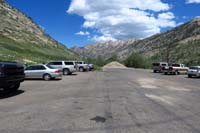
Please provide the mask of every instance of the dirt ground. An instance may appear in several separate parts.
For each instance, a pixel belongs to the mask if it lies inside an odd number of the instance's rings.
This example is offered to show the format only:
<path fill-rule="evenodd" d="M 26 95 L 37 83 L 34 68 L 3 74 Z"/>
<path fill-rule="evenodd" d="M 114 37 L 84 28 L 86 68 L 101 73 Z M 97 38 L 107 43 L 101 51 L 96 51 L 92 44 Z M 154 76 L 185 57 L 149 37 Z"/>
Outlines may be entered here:
<path fill-rule="evenodd" d="M 103 68 L 103 69 L 112 68 L 125 68 L 127 67 L 122 64 L 118 62 L 114 61 L 115 62 L 112 62 L 108 64 L 106 64 Z"/>

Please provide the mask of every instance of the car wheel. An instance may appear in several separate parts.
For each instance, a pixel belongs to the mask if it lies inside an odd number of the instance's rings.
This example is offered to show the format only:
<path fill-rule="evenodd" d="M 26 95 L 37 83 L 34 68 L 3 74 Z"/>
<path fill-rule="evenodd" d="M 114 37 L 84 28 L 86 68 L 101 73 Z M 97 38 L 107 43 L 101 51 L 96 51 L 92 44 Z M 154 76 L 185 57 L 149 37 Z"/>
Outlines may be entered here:
<path fill-rule="evenodd" d="M 80 72 L 84 72 L 84 70 L 81 66 L 79 69 Z"/>
<path fill-rule="evenodd" d="M 5 90 L 2 90 L 6 93 L 13 92 L 17 91 L 19 89 L 20 85 L 20 83 L 16 83 L 18 84 L 11 85 L 3 89 Z"/>
<path fill-rule="evenodd" d="M 158 71 L 155 70 L 152 72 L 156 73 Z"/>
<path fill-rule="evenodd" d="M 192 78 L 192 75 L 188 74 L 188 78 Z"/>
<path fill-rule="evenodd" d="M 43 77 L 43 78 L 45 81 L 49 81 L 51 79 L 51 75 L 47 74 L 46 73 Z"/>
<path fill-rule="evenodd" d="M 166 75 L 168 75 L 168 73 L 166 72 L 163 73 Z"/>
<path fill-rule="evenodd" d="M 179 72 L 177 71 L 173 74 L 178 75 L 179 75 Z"/>
<path fill-rule="evenodd" d="M 67 69 L 64 69 L 63 71 L 63 75 L 69 75 L 70 73 L 71 72 Z"/>

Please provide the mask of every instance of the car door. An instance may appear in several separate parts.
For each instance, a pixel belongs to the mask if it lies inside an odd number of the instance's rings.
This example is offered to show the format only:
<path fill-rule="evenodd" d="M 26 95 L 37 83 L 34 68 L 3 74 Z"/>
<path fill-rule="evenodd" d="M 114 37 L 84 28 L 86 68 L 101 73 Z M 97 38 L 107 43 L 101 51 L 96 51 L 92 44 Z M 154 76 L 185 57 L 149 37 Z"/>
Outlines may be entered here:
<path fill-rule="evenodd" d="M 43 65 L 42 65 L 38 65 L 35 70 L 35 78 L 43 78 L 44 73 L 45 75 L 46 69 Z"/>
<path fill-rule="evenodd" d="M 70 61 L 66 62 L 68 61 L 63 62 L 65 63 L 65 67 L 66 65 L 69 69 L 70 67 L 70 70 L 75 70 L 76 68 L 75 63 L 73 62 L 68 62 Z"/>
<path fill-rule="evenodd" d="M 30 66 L 26 68 L 25 71 L 26 78 L 36 78 L 37 77 L 36 74 L 37 66 Z"/>

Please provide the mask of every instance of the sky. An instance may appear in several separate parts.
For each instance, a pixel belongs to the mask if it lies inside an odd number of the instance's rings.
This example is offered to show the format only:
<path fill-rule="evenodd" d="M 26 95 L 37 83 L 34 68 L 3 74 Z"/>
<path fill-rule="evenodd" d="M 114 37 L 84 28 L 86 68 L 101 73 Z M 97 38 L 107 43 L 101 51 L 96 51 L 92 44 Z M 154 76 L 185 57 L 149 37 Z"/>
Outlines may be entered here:
<path fill-rule="evenodd" d="M 58 41 L 65 45 L 69 48 L 76 46 L 83 46 L 97 42 L 103 42 L 111 40 L 124 40 L 134 38 L 144 38 L 166 31 L 191 20 L 196 17 L 200 16 L 200 0 L 132 0 L 4 0 L 12 6 L 18 9 L 24 13 L 29 16 L 48 34 Z"/>

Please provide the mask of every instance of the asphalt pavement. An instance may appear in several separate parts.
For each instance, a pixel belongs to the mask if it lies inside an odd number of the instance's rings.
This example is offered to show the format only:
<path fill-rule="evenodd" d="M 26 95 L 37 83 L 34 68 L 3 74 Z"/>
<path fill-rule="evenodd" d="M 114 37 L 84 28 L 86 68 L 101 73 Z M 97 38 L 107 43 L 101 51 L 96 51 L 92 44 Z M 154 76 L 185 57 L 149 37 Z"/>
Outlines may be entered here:
<path fill-rule="evenodd" d="M 155 74 L 148 70 L 124 69 L 107 69 L 103 71 L 79 73 L 69 76 L 63 76 L 63 80 L 42 81 L 44 80 L 26 80 L 21 86 L 19 91 L 15 93 L 7 95 L 0 95 L 0 133 L 200 133 L 200 78 L 189 79 L 186 75 L 174 76 L 168 76 L 160 74 Z"/>

